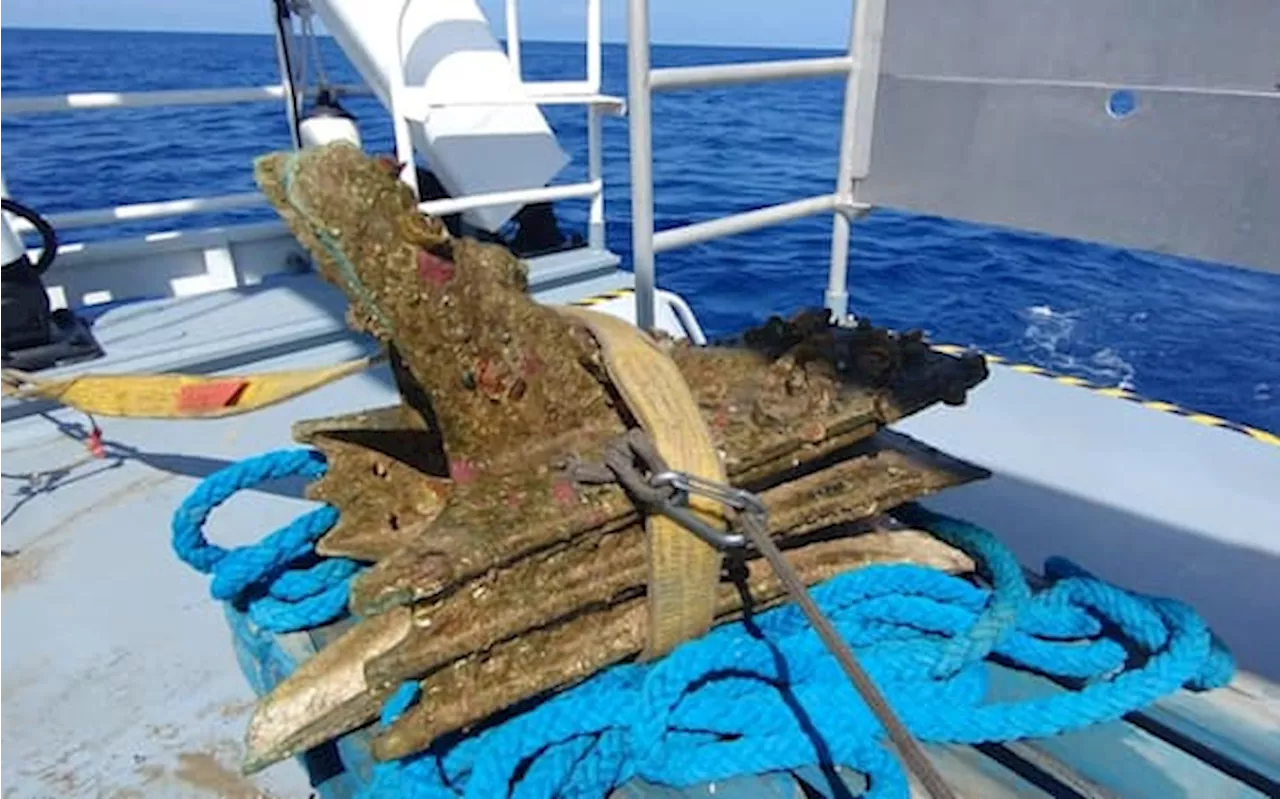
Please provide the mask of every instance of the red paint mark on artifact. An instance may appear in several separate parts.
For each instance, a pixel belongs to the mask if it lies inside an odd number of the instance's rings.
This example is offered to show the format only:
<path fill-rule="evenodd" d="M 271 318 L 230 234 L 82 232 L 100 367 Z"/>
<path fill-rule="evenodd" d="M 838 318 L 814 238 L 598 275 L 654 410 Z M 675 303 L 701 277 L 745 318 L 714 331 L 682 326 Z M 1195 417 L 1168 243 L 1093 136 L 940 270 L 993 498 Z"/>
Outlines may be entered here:
<path fill-rule="evenodd" d="M 455 483 L 464 484 L 474 481 L 477 475 L 475 465 L 471 462 L 464 459 L 458 459 L 450 462 L 449 468 L 451 477 Z"/>
<path fill-rule="evenodd" d="M 500 365 L 487 358 L 479 362 L 475 371 L 477 387 L 485 396 L 493 400 L 497 400 L 507 393 L 507 382 Z"/>
<path fill-rule="evenodd" d="M 545 368 L 545 364 L 534 352 L 528 352 L 524 354 L 521 366 L 521 373 L 526 377 L 532 377 L 541 373 Z"/>
<path fill-rule="evenodd" d="M 715 416 L 712 424 L 717 428 L 723 430 L 727 428 L 729 424 L 729 415 L 727 407 L 720 407 Z"/>
<path fill-rule="evenodd" d="M 417 268 L 420 279 L 432 286 L 441 286 L 453 279 L 456 271 L 455 266 L 447 260 L 431 253 L 424 249 L 419 249 L 417 256 Z"/>
<path fill-rule="evenodd" d="M 562 480 L 556 482 L 553 486 L 552 493 L 555 500 L 558 504 L 565 505 L 577 504 L 578 498 L 578 493 L 574 486 L 568 481 Z"/>

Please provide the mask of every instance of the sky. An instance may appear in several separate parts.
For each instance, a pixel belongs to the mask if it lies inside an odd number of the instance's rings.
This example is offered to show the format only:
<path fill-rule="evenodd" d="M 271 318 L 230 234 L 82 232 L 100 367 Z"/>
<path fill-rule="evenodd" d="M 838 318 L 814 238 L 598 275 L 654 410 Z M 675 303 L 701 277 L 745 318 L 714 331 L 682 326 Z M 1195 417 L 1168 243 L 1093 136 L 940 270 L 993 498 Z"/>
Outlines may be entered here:
<path fill-rule="evenodd" d="M 666 43 L 842 48 L 846 45 L 852 0 L 650 0 L 652 41 Z M 269 0 L 212 0 L 203 3 L 178 0 L 4 0 L 0 26 L 23 27 L 269 33 L 271 16 Z M 586 0 L 523 0 L 520 5 L 521 38 L 533 40 L 583 40 Z M 605 41 L 625 41 L 625 0 L 603 0 Z M 499 37 L 503 37 L 503 0 L 479 0 Z M 392 0 L 365 0 L 369 2 L 387 2 Z"/>

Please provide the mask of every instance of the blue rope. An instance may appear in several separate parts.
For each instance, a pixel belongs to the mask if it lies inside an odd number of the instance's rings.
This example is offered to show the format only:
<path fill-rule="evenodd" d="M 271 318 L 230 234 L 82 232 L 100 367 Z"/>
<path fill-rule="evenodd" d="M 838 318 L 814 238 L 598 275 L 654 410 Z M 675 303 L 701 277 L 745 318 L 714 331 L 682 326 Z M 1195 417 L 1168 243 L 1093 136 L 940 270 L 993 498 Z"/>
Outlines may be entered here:
<path fill-rule="evenodd" d="M 972 556 L 979 568 L 985 571 L 993 587 L 992 599 L 965 634 L 952 638 L 934 668 L 932 677 L 941 678 L 954 674 L 967 663 L 987 657 L 1005 631 L 1010 630 L 1020 609 L 1031 599 L 1031 591 L 1024 578 L 1019 564 L 1011 557 L 1004 557 L 1007 551 L 1000 542 L 980 528 L 932 512 L 919 505 L 910 504 L 897 509 L 897 518 L 908 526 L 929 530 L 934 536 Z"/>
<path fill-rule="evenodd" d="M 314 543 L 337 522 L 338 512 L 328 505 L 306 513 L 254 545 L 229 550 L 208 541 L 202 529 L 212 511 L 239 491 L 266 481 L 293 476 L 314 479 L 324 474 L 326 466 L 322 455 L 307 449 L 274 451 L 230 465 L 207 477 L 183 502 L 172 520 L 172 546 L 180 559 L 198 571 L 214 576 L 211 588 L 212 597 L 242 607 L 256 625 L 273 632 L 286 632 L 318 626 L 334 620 L 345 614 L 350 580 L 360 567 L 353 561 L 338 558 L 326 559 L 315 556 Z"/>
<path fill-rule="evenodd" d="M 1137 596 L 1103 582 L 1057 558 L 1045 567 L 1054 585 L 1033 595 L 1013 555 L 983 529 L 912 505 L 900 515 L 980 559 L 995 588 L 988 590 L 941 572 L 915 566 L 876 566 L 843 574 L 812 589 L 814 598 L 858 652 L 863 663 L 914 735 L 926 742 L 970 744 L 1050 736 L 1117 719 L 1185 686 L 1202 690 L 1227 684 L 1235 670 L 1233 661 L 1191 609 L 1173 600 Z M 885 746 L 883 732 L 796 607 L 784 606 L 756 617 L 753 627 L 741 622 L 722 626 L 654 663 L 616 666 L 502 724 L 460 740 L 450 739 L 413 758 L 378 765 L 365 796 L 414 799 L 600 797 L 633 778 L 682 787 L 754 773 L 789 770 L 820 763 L 844 765 L 868 774 L 870 799 L 901 799 L 909 795 L 905 773 Z M 1017 702 L 985 702 L 988 674 L 984 659 L 991 652 L 1035 672 L 1085 683 L 1080 689 Z M 389 703 L 384 723 L 411 704 L 414 693 L 409 685 Z M 1126 643 L 1104 637 L 1104 629 L 1116 629 Z"/>
<path fill-rule="evenodd" d="M 982 528 L 911 505 L 894 511 L 904 522 L 928 530 L 975 558 L 991 585 L 990 590 L 935 570 L 910 565 L 876 566 L 841 574 L 811 591 L 913 734 L 925 742 L 970 744 L 1049 736 L 1115 720 L 1183 687 L 1201 690 L 1225 685 L 1234 674 L 1234 660 L 1193 610 L 1174 600 L 1125 592 L 1058 558 L 1044 565 L 1050 587 L 1033 593 L 1012 553 Z M 364 796 L 408 799 L 601 797 L 633 778 L 682 787 L 749 774 L 840 764 L 867 774 L 869 799 L 899 799 L 908 796 L 906 775 L 884 744 L 884 733 L 797 608 L 787 605 L 716 629 L 653 663 L 618 665 L 501 723 L 461 736 L 448 736 L 419 756 L 377 765 Z M 253 546 L 228 551 L 206 541 L 200 529 L 212 509 L 239 490 L 265 480 L 292 475 L 314 478 L 324 473 L 324 459 L 313 451 L 277 451 L 227 468 L 205 479 L 174 516 L 174 548 L 186 563 L 214 576 L 214 596 L 246 605 L 251 618 L 268 629 L 296 629 L 322 624 L 343 614 L 354 562 L 316 559 L 313 542 L 337 520 L 332 507 L 312 511 Z M 986 702 L 989 655 L 1025 669 L 1077 684 L 1081 687 L 1017 702 Z M 410 681 L 383 706 L 382 724 L 388 724 L 420 699 L 418 686 Z"/>

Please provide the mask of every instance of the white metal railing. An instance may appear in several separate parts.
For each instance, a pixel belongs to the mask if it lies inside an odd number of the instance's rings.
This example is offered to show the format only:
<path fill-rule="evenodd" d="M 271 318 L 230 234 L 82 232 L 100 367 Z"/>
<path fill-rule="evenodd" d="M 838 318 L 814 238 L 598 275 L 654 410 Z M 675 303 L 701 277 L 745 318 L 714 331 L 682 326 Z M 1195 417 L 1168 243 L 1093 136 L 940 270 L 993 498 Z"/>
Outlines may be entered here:
<path fill-rule="evenodd" d="M 846 216 L 868 209 L 868 205 L 852 202 L 842 205 L 839 198 L 832 193 L 740 213 L 715 219 L 656 232 L 652 237 L 652 249 L 655 254 L 715 239 L 734 235 L 822 213 L 836 212 Z"/>
<path fill-rule="evenodd" d="M 854 66 L 852 56 L 836 57 L 694 66 L 652 69 L 650 77 L 650 87 L 653 91 L 789 79 L 800 79 L 845 74 Z"/>
<path fill-rule="evenodd" d="M 628 107 L 630 142 L 633 263 L 636 283 L 636 321 L 643 328 L 653 328 L 656 313 L 655 254 L 812 215 L 832 212 L 833 228 L 826 305 L 839 319 L 848 314 L 847 269 L 850 219 L 869 207 L 853 200 L 854 181 L 864 178 L 867 172 L 886 0 L 859 0 L 855 4 L 847 52 L 844 56 L 763 62 L 651 69 L 648 0 L 628 0 Z M 808 78 L 834 75 L 846 75 L 837 178 L 833 193 L 767 207 L 658 232 L 654 231 L 652 162 L 651 95 L 655 91 L 735 84 L 771 80 Z"/>
<path fill-rule="evenodd" d="M 46 215 L 46 220 L 57 230 L 92 227 L 127 221 L 139 221 L 200 213 L 217 212 L 257 206 L 265 203 L 265 197 L 257 191 L 216 196 L 179 199 L 166 201 L 135 204 L 106 208 Z M 33 231 L 34 227 L 24 219 L 14 219 L 14 228 L 22 233 Z"/>
<path fill-rule="evenodd" d="M 588 219 L 588 246 L 599 249 L 605 247 L 602 118 L 605 113 L 622 113 L 624 106 L 622 99 L 601 94 L 602 58 L 602 19 L 599 0 L 587 0 L 586 39 L 586 80 L 523 82 L 520 44 L 518 0 L 505 0 L 506 52 L 527 97 L 494 101 L 472 96 L 453 99 L 430 94 L 424 89 L 406 87 L 402 71 L 393 71 L 388 82 L 397 161 L 405 165 L 399 177 L 417 193 L 418 189 L 412 142 L 408 119 L 425 109 L 455 105 L 498 105 L 535 103 L 539 105 L 580 104 L 587 107 L 588 180 L 581 183 L 512 190 L 423 202 L 418 206 L 424 213 L 445 214 L 495 206 L 585 198 L 590 200 Z M 410 0 L 403 0 L 396 28 L 397 62 L 403 64 L 403 25 Z"/>
<path fill-rule="evenodd" d="M 842 314 L 847 306 L 847 270 L 849 218 L 867 208 L 852 201 L 853 182 L 866 174 L 885 0 L 860 2 L 854 15 L 848 53 L 842 56 L 781 61 L 650 69 L 647 0 L 628 0 L 630 138 L 632 167 L 633 244 L 638 324 L 650 328 L 654 322 L 654 254 L 821 213 L 833 213 L 831 266 L 826 302 L 831 311 Z M 772 80 L 838 75 L 847 75 L 837 186 L 835 192 L 654 233 L 653 222 L 651 92 Z M 402 73 L 391 75 L 390 98 L 398 161 L 413 164 L 413 148 L 407 120 L 416 112 L 448 105 L 488 105 L 533 102 L 540 105 L 581 104 L 588 108 L 588 180 L 580 183 L 496 192 L 425 202 L 419 206 L 425 213 L 446 214 L 494 206 L 584 198 L 590 200 L 588 239 L 591 247 L 604 248 L 602 116 L 623 111 L 622 99 L 601 94 L 602 48 L 600 0 L 588 0 L 586 80 L 525 82 L 526 98 L 495 100 L 471 97 L 446 98 L 406 87 Z M 77 93 L 43 97 L 3 97 L 5 115 L 91 109 L 234 103 L 290 99 L 287 84 L 238 88 L 118 93 Z M 60 230 L 250 207 L 265 202 L 260 193 L 245 193 L 159 201 L 51 215 L 50 222 Z M 506 0 L 507 53 L 518 76 L 521 72 L 518 0 Z M 406 169 L 401 178 L 417 191 L 415 170 Z M 339 86 L 344 94 L 369 93 L 363 86 Z M 407 2 L 403 4 L 398 27 L 402 26 Z"/>
<path fill-rule="evenodd" d="M 519 34 L 519 19 L 518 0 L 505 0 L 505 9 L 506 52 L 517 77 L 523 82 L 521 51 L 521 44 Z"/>
<path fill-rule="evenodd" d="M 294 146 L 299 146 L 296 136 L 297 99 L 293 94 L 291 83 L 287 80 L 281 84 L 247 87 L 129 92 L 90 92 L 28 97 L 0 96 L 0 112 L 7 116 L 25 114 L 87 110 L 212 105 L 268 101 L 284 101 L 289 114 Z M 158 219 L 252 207 L 265 203 L 265 197 L 258 191 L 156 201 L 48 215 L 47 220 L 57 229 L 62 230 L 107 225 L 120 222 Z M 283 25 L 277 25 L 275 39 L 283 75 L 289 78 L 289 71 L 284 69 L 286 40 L 293 33 Z M 330 88 L 340 95 L 369 95 L 370 91 L 362 85 L 339 85 Z M 34 230 L 26 220 L 13 219 L 14 228 L 20 232 Z"/>
<path fill-rule="evenodd" d="M 26 114 L 95 109 L 231 104 L 265 101 L 283 101 L 286 96 L 285 84 L 263 86 L 182 90 L 166 90 L 135 92 L 97 92 L 73 93 L 45 96 L 3 96 L 0 100 L 0 112 L 7 116 Z M 342 85 L 334 88 L 342 95 L 371 94 L 368 89 L 360 85 Z"/>
<path fill-rule="evenodd" d="M 482 208 L 512 204 L 523 205 L 535 202 L 549 202 L 568 199 L 592 198 L 599 195 L 604 187 L 601 180 L 580 183 L 486 193 L 424 202 L 419 204 L 419 208 L 422 212 L 434 215 L 444 215 Z"/>
<path fill-rule="evenodd" d="M 474 93 L 450 97 L 424 88 L 406 87 L 403 92 L 405 116 L 418 119 L 424 109 L 461 106 L 560 105 L 582 105 L 599 107 L 604 113 L 621 114 L 625 106 L 624 98 L 588 91 L 585 82 L 535 82 L 522 84 L 525 97 L 488 98 L 477 97 Z"/>
<path fill-rule="evenodd" d="M 603 163 L 602 116 L 624 112 L 623 98 L 601 94 L 602 50 L 600 0 L 587 0 L 587 80 L 522 82 L 527 99 L 487 99 L 470 96 L 453 98 L 433 96 L 420 89 L 407 89 L 401 75 L 392 75 L 390 94 L 398 160 L 412 163 L 412 146 L 405 114 L 451 105 L 497 105 L 534 103 L 540 105 L 584 104 L 588 110 L 588 181 L 577 183 L 473 195 L 421 203 L 423 212 L 442 215 L 493 206 L 589 198 L 588 243 L 593 248 L 604 248 Z M 287 83 L 263 86 L 184 90 L 72 93 L 48 96 L 0 97 L 0 112 L 11 115 L 84 110 L 229 104 L 278 100 L 296 106 Z M 231 210 L 265 204 L 265 197 L 257 191 L 213 196 L 175 199 L 84 210 L 48 215 L 48 221 L 57 229 L 62 230 Z M 508 0 L 508 55 L 519 75 L 520 69 L 518 18 L 514 0 Z M 341 85 L 331 88 L 341 95 L 372 95 L 371 91 L 363 85 Z M 401 177 L 417 191 L 415 172 L 409 169 Z M 28 222 L 14 219 L 18 232 L 34 230 Z M 283 48 L 288 31 L 277 30 L 278 47 Z M 284 60 L 282 48 L 278 53 L 283 66 Z"/>
<path fill-rule="evenodd" d="M 95 92 L 23 97 L 0 97 L 0 114 L 11 115 L 89 110 L 210 105 L 286 100 L 289 94 L 284 84 L 266 86 L 133 92 Z M 67 212 L 47 215 L 47 220 L 56 230 L 66 230 L 232 210 L 265 204 L 265 197 L 257 191 L 200 197 L 181 198 Z M 335 88 L 343 95 L 371 94 L 364 86 L 344 85 Z M 12 225 L 21 234 L 35 229 L 25 219 L 13 218 Z"/>
<path fill-rule="evenodd" d="M 632 181 L 633 255 L 636 284 L 637 323 L 648 328 L 654 323 L 655 254 L 812 215 L 833 213 L 831 258 L 826 305 L 839 316 L 846 312 L 849 220 L 868 207 L 853 201 L 853 185 L 867 174 L 885 0 L 865 0 L 856 5 L 847 53 L 841 56 L 781 61 L 650 69 L 648 0 L 628 0 L 628 96 Z M 837 184 L 832 193 L 655 232 L 653 216 L 651 92 L 772 80 L 807 78 L 845 74 L 846 78 Z M 405 87 L 403 73 L 392 72 L 389 90 L 398 161 L 413 164 L 413 147 L 409 129 L 409 113 L 446 105 L 486 105 L 533 102 L 540 105 L 581 104 L 587 108 L 588 180 L 580 183 L 496 192 L 425 202 L 419 206 L 426 213 L 447 214 L 494 206 L 582 198 L 589 199 L 589 246 L 604 248 L 602 116 L 623 111 L 622 99 L 601 94 L 602 46 L 600 0 L 587 0 L 586 80 L 525 82 L 526 99 L 493 101 L 473 97 L 445 98 Z M 118 93 L 77 93 L 43 97 L 3 97 L 3 114 L 20 114 L 91 109 L 234 103 L 291 99 L 287 84 L 238 88 Z M 265 201 L 258 192 L 250 192 L 208 197 L 186 198 L 51 215 L 51 224 L 64 229 L 250 207 Z M 506 0 L 507 53 L 518 76 L 521 72 L 518 0 Z M 405 0 L 396 30 L 402 60 Z M 416 191 L 416 171 L 407 168 L 400 177 Z M 338 86 L 344 94 L 369 93 L 363 86 Z M 276 31 L 282 42 L 291 31 Z"/>
<path fill-rule="evenodd" d="M 92 108 L 130 108 L 234 103 L 286 99 L 282 85 L 224 89 L 122 93 L 86 93 L 4 99 L 3 113 L 21 114 L 78 110 Z M 130 204 L 47 215 L 47 220 L 58 230 L 92 227 L 127 221 L 140 221 L 238 209 L 265 204 L 265 197 L 258 191 Z M 574 198 L 592 198 L 594 206 L 602 188 L 598 159 L 593 180 L 583 183 L 454 198 L 422 204 L 424 213 L 443 214 L 515 202 L 523 203 Z M 531 100 L 538 105 L 585 104 L 597 110 L 597 122 L 601 114 L 623 112 L 623 99 L 594 93 L 558 94 L 559 85 L 529 83 Z M 530 100 L 487 100 L 470 97 L 455 100 L 418 95 L 419 90 L 406 90 L 410 106 L 439 107 L 449 105 L 497 105 L 511 103 L 525 104 Z M 343 86 L 338 89 L 346 95 L 373 94 L 363 86 Z M 592 216 L 594 230 L 603 230 L 603 209 L 602 205 Z M 14 219 L 15 229 L 21 233 L 35 230 L 27 220 Z M 597 130 L 593 146 L 589 128 L 589 150 L 599 157 L 600 144 Z M 591 246 L 603 247 L 603 237 L 596 237 Z"/>
<path fill-rule="evenodd" d="M 855 182 L 868 177 L 876 92 L 879 80 L 879 67 L 887 0 L 856 0 L 850 35 L 849 48 L 851 58 L 857 59 L 847 76 L 838 157 L 836 194 L 843 201 L 853 201 Z M 848 312 L 847 276 L 849 240 L 851 231 L 849 217 L 837 213 L 833 218 L 833 226 L 828 284 L 825 299 L 827 308 L 842 319 Z"/>

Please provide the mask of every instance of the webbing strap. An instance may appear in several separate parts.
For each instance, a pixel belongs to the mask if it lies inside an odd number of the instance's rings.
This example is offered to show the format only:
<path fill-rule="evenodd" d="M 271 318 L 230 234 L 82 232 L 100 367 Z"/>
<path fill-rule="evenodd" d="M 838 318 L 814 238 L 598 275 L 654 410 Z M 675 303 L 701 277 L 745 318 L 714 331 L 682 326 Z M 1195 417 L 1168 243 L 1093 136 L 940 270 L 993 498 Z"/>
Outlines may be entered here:
<path fill-rule="evenodd" d="M 581 308 L 562 308 L 566 314 L 584 323 L 599 343 L 608 375 L 635 419 L 646 432 L 670 468 L 720 483 L 726 480 L 724 469 L 694 398 L 675 363 L 647 334 L 620 318 Z M 659 657 L 684 641 L 701 635 L 712 627 L 721 562 L 721 554 L 668 517 L 650 514 L 646 519 L 649 573 L 648 585 L 649 635 L 643 658 Z M 693 496 L 689 508 L 716 529 L 724 529 L 722 509 L 715 501 Z"/>
<path fill-rule="evenodd" d="M 86 374 L 63 379 L 45 379 L 12 370 L 5 370 L 2 387 L 4 396 L 48 399 L 98 416 L 173 419 L 214 418 L 246 413 L 278 403 L 365 370 L 382 360 L 382 355 L 318 368 L 217 376 L 171 373 L 149 374 Z"/>

